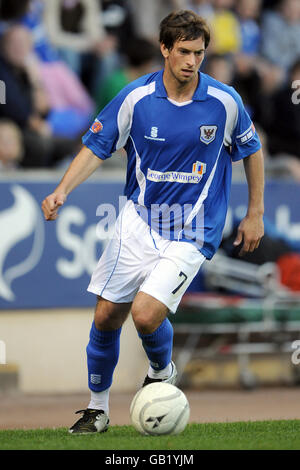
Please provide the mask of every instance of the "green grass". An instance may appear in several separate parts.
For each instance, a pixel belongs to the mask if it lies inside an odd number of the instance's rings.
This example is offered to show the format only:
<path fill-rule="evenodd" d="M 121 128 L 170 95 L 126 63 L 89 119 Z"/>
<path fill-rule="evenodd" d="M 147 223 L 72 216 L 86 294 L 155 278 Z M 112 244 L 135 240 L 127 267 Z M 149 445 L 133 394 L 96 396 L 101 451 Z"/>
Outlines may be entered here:
<path fill-rule="evenodd" d="M 0 430 L 0 450 L 101 450 L 201 450 L 300 450 L 300 420 L 285 420 L 279 421 L 243 422 L 227 423 L 189 424 L 181 434 L 176 436 L 142 436 L 131 426 L 111 426 L 107 433 L 91 435 L 69 435 L 67 428 L 23 430 Z"/>

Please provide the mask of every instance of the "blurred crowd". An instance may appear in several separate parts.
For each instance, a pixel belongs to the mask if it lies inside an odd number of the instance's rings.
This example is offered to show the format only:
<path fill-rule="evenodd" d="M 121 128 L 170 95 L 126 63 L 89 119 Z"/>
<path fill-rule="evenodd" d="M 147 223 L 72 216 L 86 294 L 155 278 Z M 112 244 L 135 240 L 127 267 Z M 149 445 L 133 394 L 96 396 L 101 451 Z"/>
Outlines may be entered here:
<path fill-rule="evenodd" d="M 293 178 L 300 182 L 300 0 L 50 0 L 0 0 L 0 79 L 5 85 L 5 103 L 0 103 L 0 169 L 60 167 L 77 153 L 81 144 L 81 138 L 96 115 L 127 83 L 142 75 L 162 68 L 163 64 L 159 49 L 158 33 L 159 21 L 171 11 L 177 9 L 191 9 L 205 18 L 211 27 L 212 39 L 201 70 L 219 80 L 235 87 L 242 97 L 263 143 L 267 172 L 273 176 Z"/>

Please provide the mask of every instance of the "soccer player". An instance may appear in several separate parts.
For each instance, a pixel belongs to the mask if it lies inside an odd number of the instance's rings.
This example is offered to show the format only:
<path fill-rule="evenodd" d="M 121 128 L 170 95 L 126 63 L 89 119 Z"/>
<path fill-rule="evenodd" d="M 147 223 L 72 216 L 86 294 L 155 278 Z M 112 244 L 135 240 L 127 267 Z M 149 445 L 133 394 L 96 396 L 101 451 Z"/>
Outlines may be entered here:
<path fill-rule="evenodd" d="M 220 243 L 227 210 L 231 180 L 231 166 L 233 161 L 243 160 L 249 191 L 248 210 L 239 227 L 235 245 L 240 246 L 241 255 L 257 248 L 263 235 L 263 193 L 264 181 L 263 160 L 259 138 L 239 96 L 234 89 L 215 80 L 199 71 L 210 39 L 209 29 L 203 19 L 191 11 L 181 10 L 168 15 L 160 24 L 160 44 L 165 63 L 163 70 L 141 77 L 125 87 L 101 112 L 83 138 L 83 148 L 72 162 L 58 186 L 41 204 L 46 220 L 55 220 L 69 193 L 92 174 L 100 164 L 116 150 L 126 148 L 128 162 L 125 192 L 127 201 L 116 222 L 114 235 L 106 247 L 92 276 L 88 291 L 95 293 L 98 297 L 87 349 L 88 380 L 91 399 L 82 416 L 69 430 L 74 433 L 102 432 L 107 430 L 109 423 L 109 390 L 119 354 L 119 340 L 122 326 L 130 311 L 150 364 L 148 372 L 143 385 L 157 381 L 175 384 L 177 372 L 172 357 L 173 330 L 167 314 L 175 313 L 182 296 L 205 260 L 212 258 Z"/>

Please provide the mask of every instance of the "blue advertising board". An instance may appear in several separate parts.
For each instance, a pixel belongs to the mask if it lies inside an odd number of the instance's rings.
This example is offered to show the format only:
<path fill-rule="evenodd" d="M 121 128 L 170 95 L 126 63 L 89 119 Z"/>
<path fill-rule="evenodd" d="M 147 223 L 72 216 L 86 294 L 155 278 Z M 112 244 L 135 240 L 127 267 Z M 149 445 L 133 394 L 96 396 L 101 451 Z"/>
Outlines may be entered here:
<path fill-rule="evenodd" d="M 86 182 L 75 190 L 61 209 L 58 219 L 54 222 L 46 222 L 41 211 L 41 201 L 56 187 L 56 182 L 46 181 L 39 182 L 17 180 L 0 183 L 0 309 L 17 309 L 71 307 L 89 307 L 95 305 L 95 295 L 86 291 L 92 272 L 107 242 L 112 225 L 126 199 L 122 196 L 124 183 L 116 180 Z M 265 198 L 266 217 L 284 234 L 300 243 L 300 209 L 299 184 L 285 182 L 270 182 L 266 185 Z M 228 230 L 233 219 L 233 215 L 242 216 L 246 209 L 248 196 L 246 183 L 233 183 L 226 228 Z"/>

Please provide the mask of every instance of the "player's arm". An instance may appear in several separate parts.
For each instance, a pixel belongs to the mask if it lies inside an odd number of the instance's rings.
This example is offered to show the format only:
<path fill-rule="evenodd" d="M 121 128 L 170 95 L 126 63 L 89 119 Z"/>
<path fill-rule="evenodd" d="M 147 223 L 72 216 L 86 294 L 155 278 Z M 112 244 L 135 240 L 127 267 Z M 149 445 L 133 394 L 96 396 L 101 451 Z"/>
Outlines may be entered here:
<path fill-rule="evenodd" d="M 258 246 L 264 234 L 264 225 L 263 221 L 264 207 L 264 166 L 262 150 L 261 149 L 251 155 L 243 159 L 244 167 L 248 185 L 248 208 L 246 216 L 241 222 L 238 228 L 237 236 L 234 242 L 235 247 L 239 245 L 243 242 L 243 244 L 239 254 L 243 255 L 248 252 L 253 252 Z"/>
<path fill-rule="evenodd" d="M 99 158 L 87 147 L 83 147 L 74 159 L 67 170 L 61 181 L 53 193 L 46 197 L 42 203 L 42 209 L 46 220 L 54 220 L 57 218 L 58 214 L 57 214 L 59 207 L 63 205 L 69 193 L 88 178 L 101 164 L 104 161 Z"/>

